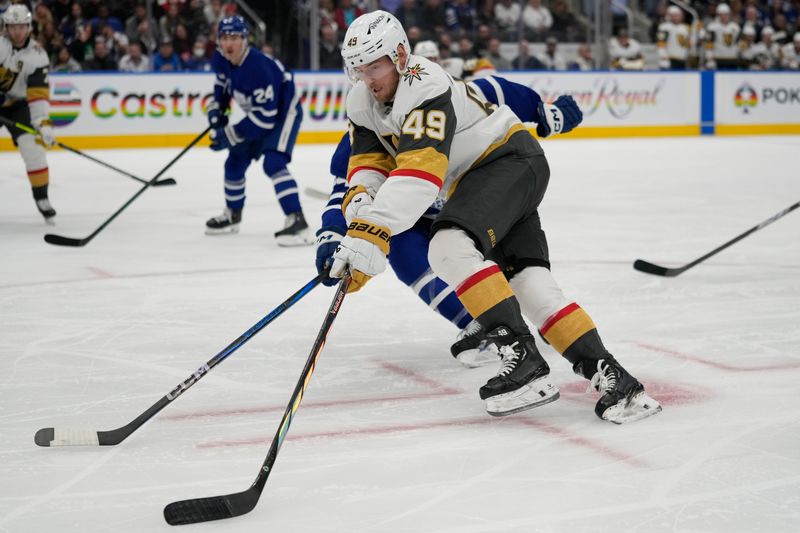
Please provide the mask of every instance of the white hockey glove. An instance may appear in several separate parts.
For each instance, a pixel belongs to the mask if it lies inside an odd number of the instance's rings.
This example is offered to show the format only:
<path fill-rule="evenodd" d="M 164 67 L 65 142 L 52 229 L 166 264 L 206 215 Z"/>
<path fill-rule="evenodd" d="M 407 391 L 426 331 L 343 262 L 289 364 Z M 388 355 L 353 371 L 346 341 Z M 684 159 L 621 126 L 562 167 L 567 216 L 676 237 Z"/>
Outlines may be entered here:
<path fill-rule="evenodd" d="M 53 128 L 52 123 L 49 119 L 43 119 L 36 125 L 40 136 L 41 142 L 46 148 L 50 148 L 54 145 L 56 141 Z"/>
<path fill-rule="evenodd" d="M 363 185 L 356 185 L 348 189 L 342 200 L 342 211 L 348 225 L 357 217 L 360 210 L 367 206 L 372 205 L 373 199 L 367 190 Z"/>
<path fill-rule="evenodd" d="M 342 240 L 333 256 L 334 261 L 330 273 L 331 278 L 342 278 L 347 270 L 351 272 L 352 281 L 349 286 L 348 293 L 360 290 L 371 278 L 385 270 L 390 246 L 391 232 L 387 227 L 372 223 L 363 219 L 354 219 L 350 225 L 347 234 Z"/>

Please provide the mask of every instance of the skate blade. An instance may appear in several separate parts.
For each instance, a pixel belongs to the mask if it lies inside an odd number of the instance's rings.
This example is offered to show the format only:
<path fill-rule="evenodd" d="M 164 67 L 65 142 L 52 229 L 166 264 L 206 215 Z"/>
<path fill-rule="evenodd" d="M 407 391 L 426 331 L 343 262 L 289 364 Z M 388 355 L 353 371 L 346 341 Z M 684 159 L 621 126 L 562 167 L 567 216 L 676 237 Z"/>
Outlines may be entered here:
<path fill-rule="evenodd" d="M 314 240 L 309 232 L 306 230 L 300 233 L 292 235 L 281 235 L 275 237 L 278 246 L 285 247 L 291 247 L 308 246 L 314 244 Z"/>
<path fill-rule="evenodd" d="M 515 413 L 542 406 L 555 401 L 560 398 L 560 393 L 557 387 L 549 381 L 548 375 L 534 380 L 517 390 L 502 394 L 486 399 L 486 407 L 487 413 L 493 416 L 507 416 Z"/>
<path fill-rule="evenodd" d="M 497 351 L 490 349 L 471 349 L 460 352 L 456 358 L 463 366 L 470 368 L 476 368 L 498 363 L 500 362 L 501 358 Z"/>
<path fill-rule="evenodd" d="M 233 225 L 225 228 L 211 228 L 207 227 L 205 231 L 205 235 L 215 235 L 234 234 L 239 232 L 239 225 Z"/>
<path fill-rule="evenodd" d="M 642 391 L 631 399 L 627 405 L 616 405 L 608 408 L 603 414 L 603 419 L 616 424 L 621 424 L 640 420 L 656 414 L 662 411 L 661 405 L 655 400 Z"/>

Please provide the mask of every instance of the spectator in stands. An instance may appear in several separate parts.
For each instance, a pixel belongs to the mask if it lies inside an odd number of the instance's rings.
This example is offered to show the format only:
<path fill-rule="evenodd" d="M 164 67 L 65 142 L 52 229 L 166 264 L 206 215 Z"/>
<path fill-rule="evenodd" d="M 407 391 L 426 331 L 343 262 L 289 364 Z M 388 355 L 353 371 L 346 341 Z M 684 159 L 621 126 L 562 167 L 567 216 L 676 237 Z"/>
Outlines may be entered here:
<path fill-rule="evenodd" d="M 458 56 L 465 61 L 476 58 L 477 56 L 474 49 L 474 44 L 468 37 L 464 36 L 459 41 L 459 51 Z"/>
<path fill-rule="evenodd" d="M 87 20 L 91 21 L 99 15 L 99 9 L 101 5 L 105 3 L 105 0 L 84 0 L 82 3 L 84 15 Z"/>
<path fill-rule="evenodd" d="M 125 33 L 128 37 L 130 41 L 136 40 L 138 37 L 138 27 L 141 22 L 147 20 L 150 28 L 156 28 L 156 21 L 152 18 L 148 19 L 147 14 L 146 5 L 140 1 L 134 8 L 134 14 L 126 19 L 125 24 Z"/>
<path fill-rule="evenodd" d="M 445 7 L 441 0 L 425 0 L 422 10 L 422 18 L 420 28 L 423 34 L 423 38 L 432 39 L 442 32 L 446 30 L 446 22 Z"/>
<path fill-rule="evenodd" d="M 791 70 L 800 70 L 800 30 L 794 34 L 793 41 L 784 45 L 782 48 L 782 65 L 784 69 Z"/>
<path fill-rule="evenodd" d="M 147 55 L 151 55 L 155 53 L 157 49 L 159 40 L 156 35 L 156 28 L 150 24 L 149 20 L 145 19 L 145 20 L 140 21 L 137 27 L 135 36 L 130 40 L 136 40 L 143 44 L 143 50 Z"/>
<path fill-rule="evenodd" d="M 513 70 L 543 70 L 544 66 L 537 58 L 530 55 L 529 50 L 529 45 L 528 41 L 523 39 L 519 41 L 518 50 L 518 56 L 511 62 Z"/>
<path fill-rule="evenodd" d="M 553 21 L 550 30 L 550 34 L 555 37 L 561 42 L 569 42 L 584 41 L 583 29 L 577 18 L 570 8 L 565 0 L 553 0 L 550 8 Z"/>
<path fill-rule="evenodd" d="M 742 25 L 742 31 L 747 27 L 752 27 L 754 31 L 754 40 L 761 37 L 759 37 L 763 27 L 762 15 L 755 5 L 748 5 L 745 11 L 745 16 Z"/>
<path fill-rule="evenodd" d="M 342 70 L 341 46 L 337 35 L 332 25 L 327 24 L 321 27 L 321 36 L 319 46 L 319 68 L 323 70 Z"/>
<path fill-rule="evenodd" d="M 380 0 L 380 9 L 384 10 L 390 13 L 395 13 L 402 3 L 402 0 Z"/>
<path fill-rule="evenodd" d="M 335 19 L 334 12 L 335 10 L 333 0 L 319 0 L 319 27 L 321 28 L 327 25 L 332 26 L 334 33 L 338 34 L 340 39 L 343 38 L 345 32 L 340 29 Z"/>
<path fill-rule="evenodd" d="M 88 71 L 116 71 L 118 66 L 116 61 L 111 57 L 105 38 L 99 36 L 95 38 L 93 54 L 93 58 L 84 62 L 83 70 Z"/>
<path fill-rule="evenodd" d="M 57 25 L 66 17 L 70 14 L 71 10 L 72 0 L 54 0 L 49 5 L 53 18 L 54 23 Z M 0 0 L 0 6 L 4 3 Z M 3 9 L 0 7 L 0 11 Z"/>
<path fill-rule="evenodd" d="M 179 57 L 174 51 L 174 50 L 171 38 L 167 37 L 162 37 L 158 52 L 153 59 L 153 70 L 159 72 L 175 72 L 183 70 Z"/>
<path fill-rule="evenodd" d="M 76 36 L 68 46 L 71 54 L 76 60 L 82 63 L 87 60 L 93 57 L 94 50 L 92 30 L 90 24 L 86 23 L 76 27 Z"/>
<path fill-rule="evenodd" d="M 480 24 L 478 27 L 477 34 L 474 45 L 474 49 L 477 56 L 483 56 L 486 52 L 489 46 L 489 42 L 493 37 L 492 28 L 487 24 Z"/>
<path fill-rule="evenodd" d="M 203 10 L 207 23 L 209 28 L 216 28 L 224 16 L 224 12 L 222 2 L 222 0 L 209 0 Z"/>
<path fill-rule="evenodd" d="M 86 22 L 83 15 L 81 4 L 77 2 L 73 2 L 70 7 L 70 14 L 66 17 L 62 18 L 58 26 L 58 31 L 62 34 L 67 45 L 71 44 L 78 36 L 79 28 L 85 24 Z"/>
<path fill-rule="evenodd" d="M 175 30 L 178 24 L 185 24 L 184 20 L 180 14 L 179 5 L 177 2 L 173 2 L 168 5 L 166 13 L 159 19 L 159 33 L 162 40 L 166 37 L 173 38 L 174 36 Z"/>
<path fill-rule="evenodd" d="M 123 56 L 119 62 L 119 70 L 123 72 L 149 72 L 151 69 L 150 60 L 148 56 L 143 53 L 142 44 L 135 40 L 130 42 L 128 49 L 128 53 Z"/>
<path fill-rule="evenodd" d="M 773 21 L 773 28 L 775 32 L 773 37 L 774 41 L 782 45 L 784 45 L 791 42 L 795 30 L 793 26 L 789 24 L 787 17 L 783 14 L 777 14 Z"/>
<path fill-rule="evenodd" d="M 56 51 L 55 60 L 51 68 L 51 72 L 64 73 L 69 73 L 80 72 L 82 69 L 80 65 L 71 55 L 68 48 L 65 46 L 61 46 Z"/>
<path fill-rule="evenodd" d="M 548 8 L 542 5 L 542 0 L 529 0 L 522 13 L 522 19 L 525 35 L 528 40 L 538 42 L 544 41 L 553 23 L 553 18 Z"/>
<path fill-rule="evenodd" d="M 544 66 L 545 70 L 566 70 L 566 62 L 564 58 L 558 50 L 558 40 L 554 37 L 548 37 L 546 43 L 544 52 L 538 55 L 537 58 Z"/>
<path fill-rule="evenodd" d="M 630 37 L 627 29 L 623 28 L 618 30 L 616 37 L 612 37 L 609 41 L 609 53 L 612 70 L 624 70 L 631 71 L 644 69 L 644 61 L 641 44 L 636 40 Z"/>
<path fill-rule="evenodd" d="M 470 0 L 455 0 L 455 2 L 448 5 L 445 10 L 446 24 L 448 30 L 455 33 L 466 32 L 471 32 L 475 30 L 477 25 L 478 17 L 477 11 Z"/>
<path fill-rule="evenodd" d="M 193 42 L 190 38 L 187 26 L 181 23 L 176 26 L 173 38 L 173 48 L 176 54 L 180 57 L 182 62 L 184 63 L 191 57 L 192 53 Z"/>
<path fill-rule="evenodd" d="M 116 32 L 124 32 L 124 27 L 121 21 L 116 17 L 111 15 L 109 8 L 105 3 L 98 6 L 98 14 L 95 18 L 91 19 L 91 23 L 93 30 L 96 34 L 100 33 L 100 29 L 102 25 L 108 25 Z"/>
<path fill-rule="evenodd" d="M 494 6 L 494 16 L 495 24 L 499 33 L 500 40 L 509 41 L 513 41 L 517 39 L 519 32 L 519 27 L 521 19 L 521 9 L 520 4 L 513 0 L 500 0 Z"/>
<path fill-rule="evenodd" d="M 500 54 L 500 48 L 501 44 L 499 39 L 493 37 L 489 40 L 489 44 L 487 49 L 483 56 L 498 70 L 511 70 L 512 67 L 511 62 Z"/>
<path fill-rule="evenodd" d="M 129 41 L 125 34 L 115 30 L 109 25 L 105 24 L 101 24 L 99 28 L 99 33 L 97 34 L 104 38 L 108 51 L 109 56 L 113 58 L 116 61 L 127 52 Z"/>
<path fill-rule="evenodd" d="M 203 0 L 189 0 L 184 9 L 184 17 L 189 35 L 189 39 L 192 43 L 198 35 L 202 35 L 207 38 L 209 30 L 209 26 L 203 11 Z"/>
<path fill-rule="evenodd" d="M 339 0 L 339 6 L 334 11 L 334 17 L 340 32 L 345 32 L 350 25 L 357 17 L 361 16 L 364 12 L 360 7 L 353 5 L 353 0 Z"/>
<path fill-rule="evenodd" d="M 422 32 L 420 28 L 416 26 L 412 26 L 407 29 L 407 37 L 410 46 L 412 50 L 417 43 L 423 39 Z"/>
<path fill-rule="evenodd" d="M 64 44 L 62 35 L 58 32 L 53 22 L 47 22 L 39 33 L 36 39 L 39 44 L 47 53 L 51 60 L 55 57 L 56 49 L 61 47 Z"/>
<path fill-rule="evenodd" d="M 579 45 L 576 59 L 567 65 L 568 70 L 577 71 L 589 71 L 595 69 L 595 63 L 592 55 L 591 48 L 588 44 L 583 43 Z"/>
<path fill-rule="evenodd" d="M 192 54 L 185 62 L 185 70 L 195 72 L 211 72 L 211 65 L 210 56 L 208 52 L 208 39 L 203 35 L 198 35 L 192 47 Z"/>
<path fill-rule="evenodd" d="M 395 13 L 398 20 L 406 30 L 414 26 L 418 27 L 423 23 L 421 14 L 417 7 L 417 0 L 403 0 L 402 4 Z"/>
<path fill-rule="evenodd" d="M 54 23 L 54 18 L 49 8 L 43 3 L 39 3 L 35 8 L 32 22 L 33 34 L 38 35 L 48 23 Z"/>
<path fill-rule="evenodd" d="M 796 4 L 798 2 L 786 2 L 783 0 L 772 0 L 767 7 L 765 15 L 770 24 L 774 24 L 774 20 L 777 15 L 783 15 L 789 24 L 795 25 L 798 17 L 798 12 Z"/>

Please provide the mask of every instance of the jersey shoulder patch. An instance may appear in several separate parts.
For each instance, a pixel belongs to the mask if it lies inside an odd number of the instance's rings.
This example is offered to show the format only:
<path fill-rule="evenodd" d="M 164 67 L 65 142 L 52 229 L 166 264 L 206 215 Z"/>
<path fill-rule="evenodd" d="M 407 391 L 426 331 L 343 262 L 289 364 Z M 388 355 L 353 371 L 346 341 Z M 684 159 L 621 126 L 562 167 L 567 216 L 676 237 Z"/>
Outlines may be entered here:
<path fill-rule="evenodd" d="M 395 96 L 394 113 L 400 113 L 404 115 L 416 108 L 421 104 L 446 92 L 452 86 L 452 78 L 438 65 L 422 57 L 411 55 L 406 69 L 401 73 L 398 88 Z"/>

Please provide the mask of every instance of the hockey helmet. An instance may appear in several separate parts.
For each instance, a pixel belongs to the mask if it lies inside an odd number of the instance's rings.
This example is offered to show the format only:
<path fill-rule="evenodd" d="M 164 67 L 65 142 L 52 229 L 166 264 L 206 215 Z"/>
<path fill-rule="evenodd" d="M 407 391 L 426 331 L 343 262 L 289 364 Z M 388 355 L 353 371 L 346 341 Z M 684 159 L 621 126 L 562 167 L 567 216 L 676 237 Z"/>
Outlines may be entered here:
<path fill-rule="evenodd" d="M 359 78 L 354 68 L 366 65 L 384 56 L 388 56 L 400 72 L 398 45 L 402 44 L 408 54 L 410 47 L 406 34 L 400 22 L 391 14 L 385 11 L 379 10 L 362 15 L 355 19 L 348 29 L 345 35 L 341 53 L 345 64 L 345 69 L 351 82 L 355 83 Z"/>
<path fill-rule="evenodd" d="M 26 5 L 20 4 L 15 4 L 8 7 L 8 9 L 3 13 L 2 18 L 5 25 L 9 25 L 22 24 L 30 26 L 32 22 L 32 16 Z"/>
<path fill-rule="evenodd" d="M 721 3 L 717 6 L 716 10 L 716 14 L 719 15 L 729 15 L 731 14 L 731 10 L 729 6 L 725 3 Z"/>
<path fill-rule="evenodd" d="M 220 37 L 225 34 L 238 35 L 245 37 L 248 35 L 248 28 L 243 18 L 237 15 L 223 18 L 218 25 L 218 36 Z"/>
<path fill-rule="evenodd" d="M 438 47 L 435 42 L 430 40 L 421 41 L 416 44 L 414 48 L 413 53 L 415 55 L 421 56 L 429 59 L 438 60 L 440 56 Z"/>

